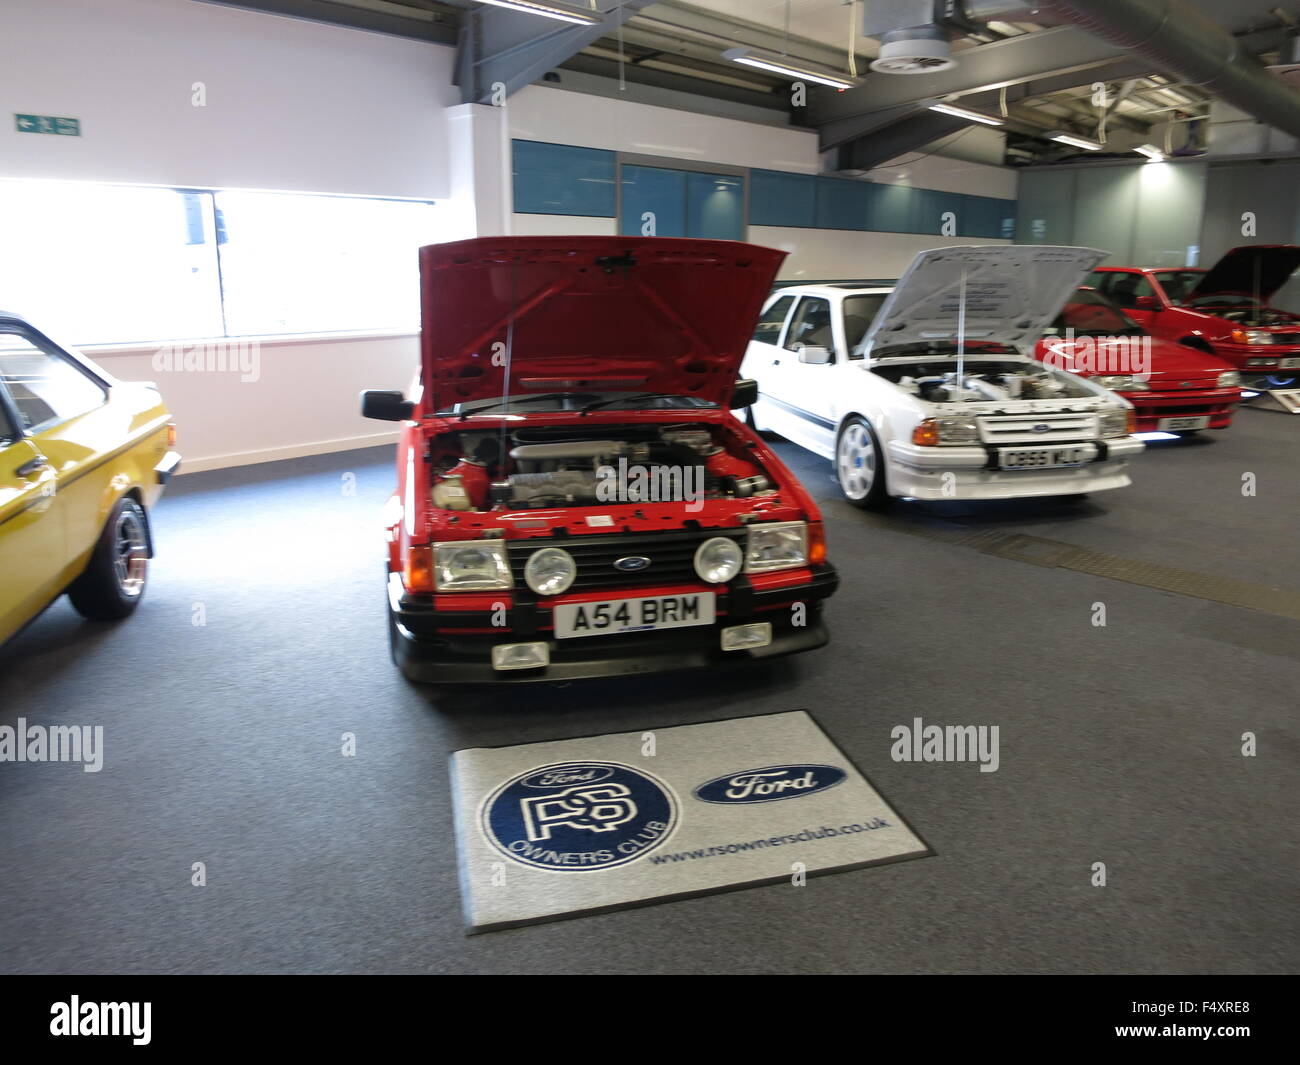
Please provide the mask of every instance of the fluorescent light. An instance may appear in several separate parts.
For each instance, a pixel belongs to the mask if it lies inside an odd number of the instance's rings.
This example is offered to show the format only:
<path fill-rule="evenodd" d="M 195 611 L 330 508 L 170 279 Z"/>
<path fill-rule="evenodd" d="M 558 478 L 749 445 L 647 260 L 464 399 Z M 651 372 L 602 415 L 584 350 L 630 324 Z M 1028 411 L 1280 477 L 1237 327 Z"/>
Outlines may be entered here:
<path fill-rule="evenodd" d="M 1000 126 L 1004 124 L 1003 120 L 976 111 L 949 104 L 939 103 L 930 105 L 929 109 L 936 112 L 974 122 L 986 124 L 992 126 Z"/>
<path fill-rule="evenodd" d="M 1143 155 L 1150 161 L 1162 161 L 1166 158 L 1163 152 L 1154 146 L 1149 144 L 1144 144 L 1133 148 L 1134 151 Z"/>
<path fill-rule="evenodd" d="M 857 85 L 857 80 L 828 69 L 819 67 L 783 56 L 742 47 L 729 49 L 723 52 L 723 57 L 729 60 L 796 80 L 805 80 L 839 89 L 846 89 Z"/>
<path fill-rule="evenodd" d="M 1049 139 L 1062 143 L 1089 150 L 1100 150 L 1104 146 L 1099 142 L 1061 132 L 1049 134 Z"/>
<path fill-rule="evenodd" d="M 537 15 L 574 24 L 588 26 L 603 23 L 603 18 L 599 11 L 580 8 L 551 0 L 479 0 L 479 2 L 520 12 Z"/>

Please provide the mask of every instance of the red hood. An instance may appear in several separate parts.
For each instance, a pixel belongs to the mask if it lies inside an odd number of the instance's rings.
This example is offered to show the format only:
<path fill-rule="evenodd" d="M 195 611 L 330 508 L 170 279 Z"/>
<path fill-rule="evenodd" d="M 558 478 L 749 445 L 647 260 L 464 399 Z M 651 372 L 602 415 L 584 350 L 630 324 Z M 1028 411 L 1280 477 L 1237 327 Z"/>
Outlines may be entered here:
<path fill-rule="evenodd" d="M 1217 294 L 1251 294 L 1257 291 L 1261 301 L 1267 302 L 1288 279 L 1300 264 L 1300 245 L 1252 245 L 1238 247 L 1230 250 L 1208 270 L 1188 293 L 1184 301 Z"/>
<path fill-rule="evenodd" d="M 1216 357 L 1193 349 L 1173 341 L 1148 335 L 1144 338 L 1149 343 L 1150 358 L 1149 383 L 1153 390 L 1174 389 L 1185 386 L 1183 382 L 1192 382 L 1195 387 L 1215 387 L 1220 374 L 1234 370 L 1233 366 Z M 1047 338 L 1038 342 L 1035 356 L 1041 360 L 1048 352 L 1048 341 L 1062 345 L 1060 349 L 1065 357 L 1059 363 L 1060 368 L 1088 377 L 1125 372 L 1121 370 L 1076 368 L 1068 356 L 1072 353 L 1071 346 L 1059 338 Z M 1085 347 L 1079 354 L 1087 359 L 1088 353 Z"/>
<path fill-rule="evenodd" d="M 423 384 L 432 410 L 444 410 L 459 402 L 533 392 L 595 390 L 663 392 L 695 396 L 726 406 L 762 304 L 771 289 L 785 252 L 737 242 L 665 238 L 561 236 L 481 238 L 421 248 Z M 505 359 L 508 343 L 511 356 L 507 389 Z"/>

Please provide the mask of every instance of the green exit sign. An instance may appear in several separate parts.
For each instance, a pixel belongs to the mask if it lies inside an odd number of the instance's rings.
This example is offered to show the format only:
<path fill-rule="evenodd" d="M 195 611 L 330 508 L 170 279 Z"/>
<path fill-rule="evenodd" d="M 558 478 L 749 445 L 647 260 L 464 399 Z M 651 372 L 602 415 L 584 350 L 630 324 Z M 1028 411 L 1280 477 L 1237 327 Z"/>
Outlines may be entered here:
<path fill-rule="evenodd" d="M 70 136 L 80 136 L 81 132 L 79 119 L 64 117 L 21 114 L 14 114 L 16 131 L 23 132 Z"/>

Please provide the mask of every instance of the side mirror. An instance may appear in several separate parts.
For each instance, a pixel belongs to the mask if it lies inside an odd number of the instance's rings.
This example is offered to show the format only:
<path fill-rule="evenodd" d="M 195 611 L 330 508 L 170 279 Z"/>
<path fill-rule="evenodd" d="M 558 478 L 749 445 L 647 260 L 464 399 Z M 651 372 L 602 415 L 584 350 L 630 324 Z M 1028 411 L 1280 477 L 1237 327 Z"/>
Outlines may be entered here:
<path fill-rule="evenodd" d="M 799 362 L 814 365 L 822 365 L 829 364 L 832 360 L 831 351 L 825 347 L 805 346 L 798 352 Z"/>
<path fill-rule="evenodd" d="M 1159 303 L 1156 297 L 1151 295 L 1144 295 L 1135 297 L 1134 305 L 1135 309 L 1155 311 L 1160 309 Z"/>
<path fill-rule="evenodd" d="M 759 397 L 758 381 L 751 379 L 738 379 L 734 388 L 730 403 L 731 409 L 739 409 L 749 407 L 756 403 Z"/>
<path fill-rule="evenodd" d="M 367 418 L 389 421 L 402 421 L 411 418 L 414 408 L 413 403 L 406 401 L 402 392 L 396 391 L 366 390 L 361 393 L 361 414 Z"/>

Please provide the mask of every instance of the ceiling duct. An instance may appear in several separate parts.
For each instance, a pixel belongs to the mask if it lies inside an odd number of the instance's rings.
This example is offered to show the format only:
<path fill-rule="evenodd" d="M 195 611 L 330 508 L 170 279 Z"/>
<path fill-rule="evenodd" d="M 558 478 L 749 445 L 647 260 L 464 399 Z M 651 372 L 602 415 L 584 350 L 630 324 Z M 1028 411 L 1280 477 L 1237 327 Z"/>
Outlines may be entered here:
<path fill-rule="evenodd" d="M 874 72 L 890 74 L 927 74 L 949 69 L 954 66 L 947 31 L 940 23 L 945 5 L 939 0 L 877 0 L 869 5 L 864 5 L 862 34 L 880 40 L 879 55 L 870 64 Z"/>
<path fill-rule="evenodd" d="M 1251 116 L 1294 137 L 1300 137 L 1300 93 L 1269 73 L 1235 38 L 1182 0 L 1046 0 L 1044 8 L 1054 9 L 1077 26 L 1116 45 L 1132 50 L 1165 72 L 1204 89 Z"/>

